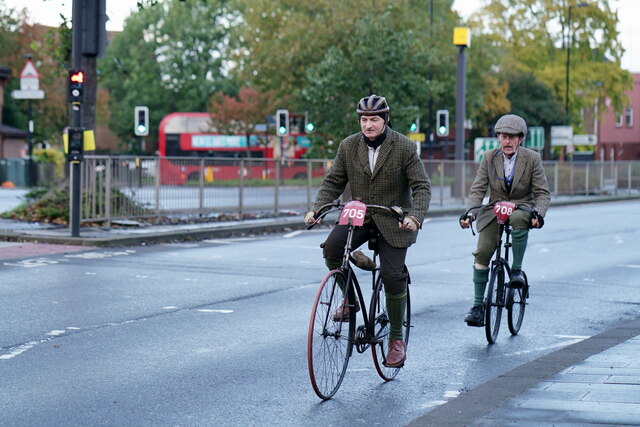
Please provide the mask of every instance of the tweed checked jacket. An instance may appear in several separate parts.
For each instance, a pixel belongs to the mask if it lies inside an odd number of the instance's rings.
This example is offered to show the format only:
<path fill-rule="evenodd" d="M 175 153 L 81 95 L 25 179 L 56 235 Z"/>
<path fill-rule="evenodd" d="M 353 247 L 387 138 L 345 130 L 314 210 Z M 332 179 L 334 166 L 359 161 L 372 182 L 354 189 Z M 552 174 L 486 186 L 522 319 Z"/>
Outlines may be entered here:
<path fill-rule="evenodd" d="M 403 135 L 388 128 L 386 138 L 380 147 L 373 172 L 371 172 L 368 155 L 368 147 L 361 132 L 347 137 L 340 143 L 336 157 L 331 168 L 322 183 L 313 208 L 316 213 L 319 207 L 338 198 L 349 183 L 353 199 L 359 198 L 363 203 L 389 206 L 400 206 L 407 215 L 412 215 L 421 225 L 427 213 L 431 196 L 430 182 L 427 176 L 423 165 L 417 153 L 415 144 Z M 415 242 L 418 232 L 401 229 L 396 218 L 385 212 L 372 209 L 367 211 L 366 222 L 373 220 L 386 241 L 393 247 L 406 248 Z"/>
<path fill-rule="evenodd" d="M 535 207 L 542 216 L 546 214 L 550 201 L 550 194 L 546 177 L 540 156 L 537 152 L 520 146 L 518 148 L 511 188 L 511 192 L 507 192 L 507 186 L 504 177 L 504 165 L 503 154 L 500 148 L 493 149 L 485 153 L 479 169 L 470 189 L 467 208 L 481 205 L 484 197 L 489 194 L 489 204 L 498 201 L 511 201 L 519 205 L 525 205 L 529 207 Z M 491 208 L 483 208 L 477 214 L 477 227 L 480 231 L 496 218 Z"/>

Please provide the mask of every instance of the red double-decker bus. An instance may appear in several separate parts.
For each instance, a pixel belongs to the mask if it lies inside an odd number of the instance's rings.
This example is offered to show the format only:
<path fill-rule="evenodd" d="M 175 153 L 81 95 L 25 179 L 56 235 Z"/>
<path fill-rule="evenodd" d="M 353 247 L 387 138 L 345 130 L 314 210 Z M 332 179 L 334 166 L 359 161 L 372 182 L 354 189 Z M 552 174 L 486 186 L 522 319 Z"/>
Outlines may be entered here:
<path fill-rule="evenodd" d="M 162 119 L 159 126 L 158 153 L 161 159 L 161 183 L 182 185 L 189 181 L 198 181 L 203 173 L 206 181 L 238 179 L 241 174 L 244 178 L 263 179 L 274 179 L 278 166 L 281 179 L 289 179 L 307 178 L 307 167 L 300 162 L 296 164 L 295 159 L 300 159 L 310 145 L 310 139 L 296 127 L 291 127 L 289 136 L 280 138 L 274 135 L 256 133 L 249 135 L 228 135 L 217 133 L 211 124 L 209 113 L 186 112 L 188 113 L 171 113 Z M 315 170 L 312 175 L 322 176 L 323 172 Z M 240 159 L 244 160 L 241 167 Z"/>

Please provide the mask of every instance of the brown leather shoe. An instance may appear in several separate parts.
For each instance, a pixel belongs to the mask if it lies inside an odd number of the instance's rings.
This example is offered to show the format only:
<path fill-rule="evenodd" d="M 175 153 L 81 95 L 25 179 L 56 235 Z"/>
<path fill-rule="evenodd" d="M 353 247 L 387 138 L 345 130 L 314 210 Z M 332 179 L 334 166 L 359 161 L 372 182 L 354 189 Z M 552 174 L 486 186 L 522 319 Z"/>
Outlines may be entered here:
<path fill-rule="evenodd" d="M 395 339 L 390 340 L 388 353 L 384 365 L 388 367 L 398 368 L 403 366 L 406 359 L 406 346 L 404 340 Z"/>
<path fill-rule="evenodd" d="M 333 320 L 336 322 L 348 322 L 349 320 L 350 308 L 352 307 L 349 303 L 348 299 L 346 297 L 335 311 L 333 315 Z M 360 308 L 358 301 L 356 300 L 355 304 L 352 305 L 355 310 L 355 312 L 359 312 Z"/>

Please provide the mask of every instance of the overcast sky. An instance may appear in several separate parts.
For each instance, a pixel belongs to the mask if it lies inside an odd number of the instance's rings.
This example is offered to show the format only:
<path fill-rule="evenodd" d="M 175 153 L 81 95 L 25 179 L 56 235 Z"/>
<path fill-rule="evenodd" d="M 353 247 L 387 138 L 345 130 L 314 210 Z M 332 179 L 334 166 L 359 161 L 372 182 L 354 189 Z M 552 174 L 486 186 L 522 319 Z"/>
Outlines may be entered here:
<path fill-rule="evenodd" d="M 626 51 L 622 59 L 622 67 L 632 72 L 640 72 L 640 26 L 637 21 L 640 17 L 640 0 L 610 0 L 611 7 L 618 10 L 620 38 L 623 47 Z M 70 17 L 73 0 L 29 0 L 27 7 L 34 22 L 54 26 L 58 25 L 60 13 Z M 107 29 L 111 31 L 118 31 L 122 29 L 124 19 L 136 8 L 136 0 L 106 0 L 108 18 Z M 487 0 L 454 0 L 454 7 L 464 18 L 484 4 Z M 19 9 L 24 6 L 26 0 L 3 0 L 7 6 Z"/>

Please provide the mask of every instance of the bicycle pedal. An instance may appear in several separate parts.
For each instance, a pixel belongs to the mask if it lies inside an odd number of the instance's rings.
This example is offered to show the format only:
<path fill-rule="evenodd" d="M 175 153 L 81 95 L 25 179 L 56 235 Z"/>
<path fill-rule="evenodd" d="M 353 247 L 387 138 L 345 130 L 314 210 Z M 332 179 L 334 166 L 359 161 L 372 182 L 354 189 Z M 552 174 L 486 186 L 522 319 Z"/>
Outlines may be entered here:
<path fill-rule="evenodd" d="M 383 363 L 383 364 L 385 367 L 395 369 L 404 367 L 405 361 L 402 361 L 400 364 L 396 365 L 388 365 L 385 360 Z"/>

